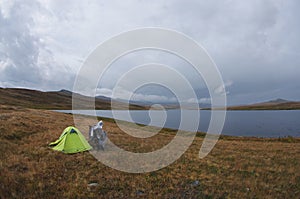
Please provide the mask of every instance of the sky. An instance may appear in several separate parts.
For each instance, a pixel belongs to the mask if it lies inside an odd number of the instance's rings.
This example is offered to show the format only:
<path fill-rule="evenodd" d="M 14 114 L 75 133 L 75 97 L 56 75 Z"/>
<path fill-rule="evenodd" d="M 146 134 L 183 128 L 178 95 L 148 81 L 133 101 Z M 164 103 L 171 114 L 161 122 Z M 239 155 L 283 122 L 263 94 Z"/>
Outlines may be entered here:
<path fill-rule="evenodd" d="M 249 1 L 227 0 L 214 0 L 210 1 L 194 0 L 156 0 L 152 1 L 140 0 L 111 1 L 49 0 L 0 0 L 0 87 L 19 87 L 36 89 L 45 91 L 65 89 L 72 90 L 76 75 L 89 54 L 100 44 L 113 36 L 129 30 L 146 27 L 157 27 L 175 30 L 185 34 L 204 47 L 217 66 L 222 76 L 224 82 L 229 105 L 251 103 L 280 98 L 300 101 L 300 11 L 300 2 L 296 0 L 253 0 Z M 118 78 L 133 66 L 149 62 L 156 62 L 170 65 L 185 75 L 190 81 L 197 94 L 198 102 L 209 102 L 209 96 L 203 78 L 195 75 L 189 64 L 169 53 L 150 50 L 144 50 L 121 58 L 114 64 L 100 83 L 97 93 L 101 95 L 111 96 L 112 89 Z M 150 85 L 138 90 L 135 95 L 135 99 L 142 100 L 167 102 L 174 101 L 174 95 L 166 88 L 161 88 Z M 118 97 L 122 98 L 122 91 Z"/>

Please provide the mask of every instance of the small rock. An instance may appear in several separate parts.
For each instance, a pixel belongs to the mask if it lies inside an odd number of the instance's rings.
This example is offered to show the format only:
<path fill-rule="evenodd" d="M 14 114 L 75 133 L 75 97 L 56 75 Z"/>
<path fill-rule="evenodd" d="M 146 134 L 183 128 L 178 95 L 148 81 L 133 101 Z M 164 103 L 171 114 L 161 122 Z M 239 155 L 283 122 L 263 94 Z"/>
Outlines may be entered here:
<path fill-rule="evenodd" d="M 96 188 L 99 184 L 95 182 L 91 182 L 90 184 L 89 182 L 87 189 L 90 191 L 96 190 Z"/>
<path fill-rule="evenodd" d="M 193 181 L 191 185 L 195 187 L 196 186 L 200 185 L 200 182 L 197 180 L 194 181 L 194 183 Z"/>
<path fill-rule="evenodd" d="M 138 195 L 144 195 L 146 193 L 142 190 L 137 190 L 136 193 Z"/>
<path fill-rule="evenodd" d="M 95 187 L 99 185 L 98 183 L 89 183 L 88 186 L 91 187 Z"/>

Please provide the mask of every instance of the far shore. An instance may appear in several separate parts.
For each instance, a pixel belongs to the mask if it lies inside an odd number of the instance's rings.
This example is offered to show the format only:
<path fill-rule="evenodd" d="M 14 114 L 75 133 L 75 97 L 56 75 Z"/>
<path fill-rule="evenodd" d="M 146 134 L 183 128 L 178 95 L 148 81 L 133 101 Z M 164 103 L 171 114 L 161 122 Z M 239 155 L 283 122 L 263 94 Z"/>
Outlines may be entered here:
<path fill-rule="evenodd" d="M 106 97 L 100 96 L 94 98 L 78 94 L 72 92 L 67 90 L 53 91 L 42 92 L 42 91 L 19 88 L 0 88 L 0 101 L 2 105 L 19 106 L 29 108 L 37 109 L 58 110 L 69 110 L 73 108 L 72 103 L 74 97 L 82 105 L 81 109 L 88 109 L 111 110 L 111 99 Z M 278 99 L 278 100 L 261 103 L 254 104 L 250 105 L 230 106 L 226 107 L 226 110 L 300 110 L 300 102 L 289 101 Z M 152 106 L 149 104 L 127 104 L 123 102 L 119 101 L 113 100 L 115 106 L 112 108 L 122 110 L 148 110 L 151 108 L 158 110 L 162 108 L 167 109 L 176 109 L 181 108 L 177 105 L 171 104 L 164 104 L 161 106 Z M 210 108 L 205 107 L 201 107 L 200 103 L 200 110 L 210 110 Z M 185 104 L 181 109 L 189 109 L 188 104 Z M 212 109 L 216 110 L 220 109 L 225 111 L 225 108 L 219 107 Z"/>

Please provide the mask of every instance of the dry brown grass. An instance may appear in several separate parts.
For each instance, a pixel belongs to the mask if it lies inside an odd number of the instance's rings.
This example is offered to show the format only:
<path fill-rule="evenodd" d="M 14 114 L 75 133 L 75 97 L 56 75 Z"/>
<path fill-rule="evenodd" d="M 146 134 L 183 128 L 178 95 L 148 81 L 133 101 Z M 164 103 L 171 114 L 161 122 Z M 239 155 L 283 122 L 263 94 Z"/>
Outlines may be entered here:
<path fill-rule="evenodd" d="M 97 161 L 91 154 L 87 152 L 70 155 L 51 150 L 47 145 L 52 141 L 56 140 L 64 128 L 73 124 L 72 115 L 40 110 L 36 110 L 6 106 L 0 106 L 0 138 L 1 142 L 0 149 L 1 156 L 0 167 L 0 198 L 141 198 L 239 198 L 300 198 L 300 140 L 296 138 L 268 139 L 222 137 L 209 155 L 202 160 L 197 157 L 203 137 L 199 136 L 195 139 L 192 145 L 184 155 L 173 164 L 159 171 L 141 174 L 130 174 L 114 170 Z M 105 120 L 105 128 L 109 133 L 109 138 L 121 147 L 127 150 L 144 152 L 154 150 L 161 147 L 173 138 L 174 132 L 164 129 L 160 134 L 148 139 L 135 139 L 121 132 L 112 120 Z M 90 123 L 89 117 L 83 117 L 82 121 L 86 124 Z M 89 183 L 97 183 L 97 186 L 89 187 Z M 194 182 L 199 180 L 199 184 Z"/>

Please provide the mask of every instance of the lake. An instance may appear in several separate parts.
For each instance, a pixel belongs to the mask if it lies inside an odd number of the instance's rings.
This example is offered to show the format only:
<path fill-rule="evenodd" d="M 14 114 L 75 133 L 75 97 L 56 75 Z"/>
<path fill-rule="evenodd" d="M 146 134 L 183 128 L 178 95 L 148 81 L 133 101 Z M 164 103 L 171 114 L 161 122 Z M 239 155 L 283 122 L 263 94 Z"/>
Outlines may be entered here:
<path fill-rule="evenodd" d="M 300 137 L 300 110 L 280 110 L 276 111 L 272 110 L 273 111 L 227 111 L 224 127 L 222 131 L 222 135 L 241 136 L 270 137 L 283 137 L 287 136 Z M 151 122 L 151 125 L 156 126 L 177 129 L 179 128 L 181 110 L 177 109 L 166 110 L 166 120 L 163 126 L 160 120 L 155 121 L 155 119 L 151 121 L 148 110 L 134 110 L 130 111 L 130 115 L 135 123 L 148 125 Z M 206 132 L 210 121 L 211 111 L 207 110 L 200 110 L 200 122 L 198 131 Z M 88 115 L 93 115 L 93 111 L 89 110 L 59 110 L 59 112 Z M 97 116 L 109 118 L 113 118 L 112 112 L 109 110 L 97 110 L 96 112 Z M 126 111 L 122 110 L 115 111 L 120 115 L 114 119 L 127 121 L 125 114 Z M 156 113 L 159 116 L 162 112 L 159 110 L 152 111 L 151 114 L 155 118 Z M 198 110 L 188 110 L 191 118 Z M 190 130 L 187 126 L 183 130 Z"/>

